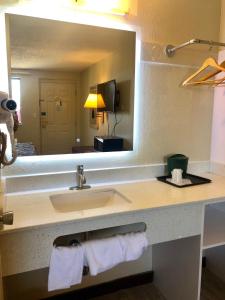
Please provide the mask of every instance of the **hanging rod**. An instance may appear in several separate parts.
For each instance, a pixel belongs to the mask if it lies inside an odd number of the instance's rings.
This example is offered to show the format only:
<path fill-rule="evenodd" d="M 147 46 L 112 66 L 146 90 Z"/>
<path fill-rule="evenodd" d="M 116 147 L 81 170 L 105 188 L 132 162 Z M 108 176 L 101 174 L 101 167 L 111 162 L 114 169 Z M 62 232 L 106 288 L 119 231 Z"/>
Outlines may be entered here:
<path fill-rule="evenodd" d="M 191 40 L 187 42 L 177 46 L 169 45 L 166 46 L 165 51 L 165 52 L 168 57 L 172 57 L 174 56 L 176 51 L 190 45 L 195 44 L 199 44 L 210 45 L 211 47 L 216 46 L 220 46 L 225 47 L 225 43 L 216 42 L 207 40 L 195 39 L 191 39 Z"/>

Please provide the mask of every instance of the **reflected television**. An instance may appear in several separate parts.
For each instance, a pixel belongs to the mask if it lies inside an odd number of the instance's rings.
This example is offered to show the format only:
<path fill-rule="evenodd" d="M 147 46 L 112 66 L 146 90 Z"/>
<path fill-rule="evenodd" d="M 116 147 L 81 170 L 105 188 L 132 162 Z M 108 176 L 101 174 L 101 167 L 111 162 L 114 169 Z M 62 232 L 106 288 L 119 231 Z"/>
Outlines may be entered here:
<path fill-rule="evenodd" d="M 106 107 L 98 109 L 98 111 L 115 112 L 118 105 L 119 92 L 118 92 L 116 84 L 116 80 L 110 80 L 110 81 L 102 83 L 97 85 L 97 93 L 102 95 Z"/>

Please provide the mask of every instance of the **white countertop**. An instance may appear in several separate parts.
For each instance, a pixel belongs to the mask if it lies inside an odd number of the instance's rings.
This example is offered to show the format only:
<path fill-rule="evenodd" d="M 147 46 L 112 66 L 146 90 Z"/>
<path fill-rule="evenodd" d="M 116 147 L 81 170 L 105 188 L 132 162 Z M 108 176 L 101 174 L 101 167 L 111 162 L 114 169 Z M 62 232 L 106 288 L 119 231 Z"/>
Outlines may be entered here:
<path fill-rule="evenodd" d="M 76 193 L 76 191 L 71 191 L 64 189 L 52 191 L 42 191 L 30 193 L 7 195 L 7 201 L 6 210 L 12 210 L 14 213 L 14 224 L 9 226 L 4 227 L 0 234 L 9 233 L 18 230 L 23 230 L 52 224 L 56 224 L 84 219 L 95 218 L 102 216 L 121 213 L 128 213 L 142 210 L 159 208 L 177 205 L 191 204 L 199 202 L 213 202 L 225 199 L 225 177 L 219 176 L 208 173 L 201 176 L 212 179 L 212 183 L 184 188 L 177 188 L 167 184 L 154 180 L 150 180 L 112 185 L 108 185 L 93 187 L 93 189 L 112 188 L 117 190 L 129 199 L 131 203 L 125 202 L 119 205 L 102 207 L 88 210 L 68 212 L 64 213 L 56 211 L 53 207 L 49 199 L 49 195 L 65 193 Z"/>

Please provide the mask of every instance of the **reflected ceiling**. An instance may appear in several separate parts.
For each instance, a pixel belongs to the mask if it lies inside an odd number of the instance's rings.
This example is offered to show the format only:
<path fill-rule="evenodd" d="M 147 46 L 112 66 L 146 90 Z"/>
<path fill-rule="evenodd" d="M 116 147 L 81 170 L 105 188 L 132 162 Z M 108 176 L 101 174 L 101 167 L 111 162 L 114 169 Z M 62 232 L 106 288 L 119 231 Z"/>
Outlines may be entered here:
<path fill-rule="evenodd" d="M 10 33 L 11 55 L 11 67 L 15 69 L 23 69 L 69 71 L 82 71 L 92 65 L 105 58 L 113 52 L 122 50 L 127 42 L 127 33 L 126 31 L 76 24 L 56 21 L 15 15 L 10 15 Z M 118 44 L 118 38 L 120 42 Z"/>

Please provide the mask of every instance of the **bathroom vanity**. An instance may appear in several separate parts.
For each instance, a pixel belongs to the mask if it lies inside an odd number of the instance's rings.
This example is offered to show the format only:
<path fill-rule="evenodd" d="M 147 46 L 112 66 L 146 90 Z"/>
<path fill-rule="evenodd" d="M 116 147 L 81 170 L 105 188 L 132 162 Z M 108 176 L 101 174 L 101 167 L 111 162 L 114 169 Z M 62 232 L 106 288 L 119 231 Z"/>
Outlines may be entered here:
<path fill-rule="evenodd" d="M 149 180 L 119 184 L 96 186 L 87 192 L 91 194 L 111 193 L 115 195 L 108 201 L 103 201 L 95 207 L 88 209 L 88 200 L 84 197 L 87 207 L 71 207 L 68 201 L 72 194 L 76 196 L 87 191 L 69 191 L 65 189 L 59 190 L 32 192 L 12 194 L 7 196 L 7 210 L 13 210 L 15 217 L 13 225 L 4 227 L 0 234 L 0 248 L 2 259 L 3 277 L 7 280 L 17 274 L 24 274 L 47 269 L 54 240 L 61 236 L 70 235 L 104 229 L 127 225 L 127 231 L 131 224 L 145 223 L 147 236 L 149 241 L 150 263 L 154 272 L 154 283 L 161 291 L 168 300 L 185 299 L 200 299 L 201 273 L 202 256 L 206 255 L 209 263 L 207 266 L 224 279 L 225 278 L 223 262 L 224 258 L 225 232 L 224 228 L 225 204 L 225 177 L 209 174 L 203 174 L 212 180 L 212 183 L 183 189 L 178 189 L 155 180 Z M 63 211 L 54 202 L 55 198 L 60 203 L 61 199 L 67 200 L 67 209 Z M 99 282 L 97 276 L 92 283 Z M 47 295 L 47 284 L 45 297 Z"/>

